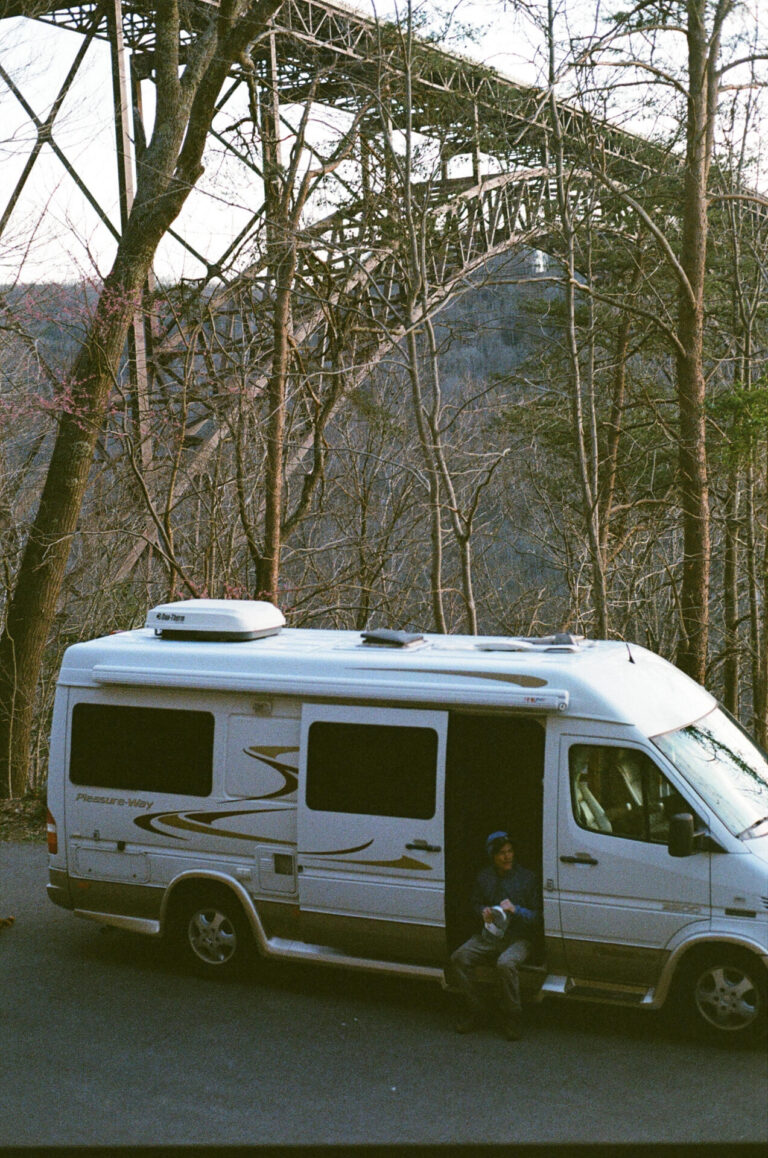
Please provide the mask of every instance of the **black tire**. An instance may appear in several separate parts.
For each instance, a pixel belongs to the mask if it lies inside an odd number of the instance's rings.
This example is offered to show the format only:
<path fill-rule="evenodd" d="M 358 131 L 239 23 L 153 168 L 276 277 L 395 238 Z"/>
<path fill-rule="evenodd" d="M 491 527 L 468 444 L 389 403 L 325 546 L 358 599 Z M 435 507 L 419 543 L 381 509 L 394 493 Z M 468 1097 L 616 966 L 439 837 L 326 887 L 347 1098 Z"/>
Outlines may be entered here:
<path fill-rule="evenodd" d="M 228 890 L 202 887 L 193 892 L 187 890 L 174 906 L 172 929 L 175 941 L 187 962 L 199 973 L 222 977 L 237 974 L 253 950 L 253 939 L 241 906 L 238 901 Z"/>
<path fill-rule="evenodd" d="M 720 950 L 711 950 L 705 955 L 697 955 L 685 969 L 683 980 L 683 998 L 693 1024 L 710 1038 L 726 1043 L 739 1043 L 750 1044 L 763 1040 L 768 1033 L 768 974 L 758 958 L 724 945 Z"/>

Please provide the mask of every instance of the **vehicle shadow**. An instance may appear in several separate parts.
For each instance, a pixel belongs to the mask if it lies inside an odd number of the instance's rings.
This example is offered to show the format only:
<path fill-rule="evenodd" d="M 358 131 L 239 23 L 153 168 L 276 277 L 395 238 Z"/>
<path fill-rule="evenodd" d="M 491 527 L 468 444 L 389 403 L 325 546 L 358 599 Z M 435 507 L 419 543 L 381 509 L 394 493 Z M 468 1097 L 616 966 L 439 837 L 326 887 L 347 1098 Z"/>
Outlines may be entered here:
<path fill-rule="evenodd" d="M 453 1031 L 453 1023 L 461 1008 L 458 996 L 437 984 L 416 979 L 301 962 L 261 959 L 254 955 L 234 977 L 200 972 L 179 958 L 174 946 L 163 940 L 143 937 L 115 929 L 101 928 L 83 939 L 80 949 L 91 963 L 132 973 L 147 972 L 167 978 L 176 988 L 180 981 L 249 992 L 261 987 L 276 995 L 303 997 L 310 995 L 363 1009 L 386 1006 L 405 1015 L 414 1010 L 436 1016 L 436 1025 Z M 598 1038 L 656 1042 L 671 1045 L 695 1045 L 715 1050 L 734 1050 L 736 1042 L 705 1039 L 682 1018 L 673 1000 L 659 1011 L 550 998 L 539 1001 L 527 1001 L 524 1005 L 524 1024 L 531 1034 L 556 1032 Z"/>

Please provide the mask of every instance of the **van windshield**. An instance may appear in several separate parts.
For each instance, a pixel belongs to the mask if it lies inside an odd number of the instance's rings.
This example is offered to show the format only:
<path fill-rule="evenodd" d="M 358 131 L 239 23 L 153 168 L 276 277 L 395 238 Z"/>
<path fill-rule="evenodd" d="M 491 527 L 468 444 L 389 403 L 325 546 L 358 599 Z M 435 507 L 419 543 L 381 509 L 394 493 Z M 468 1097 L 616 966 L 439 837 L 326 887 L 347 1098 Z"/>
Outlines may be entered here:
<path fill-rule="evenodd" d="M 748 839 L 768 834 L 768 759 L 736 722 L 721 708 L 717 708 L 694 724 L 651 738 L 653 742 L 687 780 L 735 836 Z"/>

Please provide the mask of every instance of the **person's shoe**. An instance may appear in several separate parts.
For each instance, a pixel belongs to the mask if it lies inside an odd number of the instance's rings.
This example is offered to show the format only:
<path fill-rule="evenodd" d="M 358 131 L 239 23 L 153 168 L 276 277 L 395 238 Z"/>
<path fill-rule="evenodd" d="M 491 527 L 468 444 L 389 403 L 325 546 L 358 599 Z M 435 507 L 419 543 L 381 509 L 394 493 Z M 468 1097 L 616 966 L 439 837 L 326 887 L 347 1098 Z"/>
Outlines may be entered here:
<path fill-rule="evenodd" d="M 483 1020 L 481 1016 L 478 1012 L 470 1012 L 455 1023 L 456 1032 L 460 1034 L 469 1034 L 479 1029 L 482 1025 Z"/>
<path fill-rule="evenodd" d="M 503 1034 L 506 1039 L 510 1041 L 518 1041 L 522 1036 L 522 1022 L 520 1013 L 518 1013 L 508 1015 L 503 1027 Z"/>

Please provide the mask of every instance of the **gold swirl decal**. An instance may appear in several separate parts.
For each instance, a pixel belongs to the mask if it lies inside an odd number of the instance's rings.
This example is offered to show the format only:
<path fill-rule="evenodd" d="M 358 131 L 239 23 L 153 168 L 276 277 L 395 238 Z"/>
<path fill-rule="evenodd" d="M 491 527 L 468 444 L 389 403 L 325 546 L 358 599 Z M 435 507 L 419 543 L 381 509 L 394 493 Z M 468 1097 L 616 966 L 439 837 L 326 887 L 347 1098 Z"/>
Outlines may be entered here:
<path fill-rule="evenodd" d="M 300 850 L 301 855 L 312 856 L 324 856 L 335 857 L 362 851 L 371 846 L 374 838 L 372 838 L 360 845 L 344 849 L 320 850 Z"/>
<path fill-rule="evenodd" d="M 139 816 L 132 822 L 143 830 L 174 839 L 186 839 L 171 830 L 176 829 L 186 833 L 198 833 L 212 837 L 277 845 L 294 846 L 295 842 L 262 835 L 239 833 L 216 827 L 218 821 L 240 816 L 258 816 L 268 812 L 285 812 L 286 809 L 243 809 L 227 811 L 173 812 L 161 812 Z M 433 866 L 404 855 L 396 860 L 340 859 L 350 854 L 362 852 L 374 843 L 374 837 L 359 845 L 340 849 L 302 851 L 301 855 L 326 857 L 343 864 L 420 871 L 432 871 Z"/>
<path fill-rule="evenodd" d="M 242 749 L 245 755 L 266 765 L 279 773 L 284 779 L 283 785 L 275 791 L 256 798 L 257 799 L 271 799 L 292 794 L 296 791 L 298 783 L 298 770 L 295 765 L 289 764 L 278 759 L 282 754 L 299 752 L 297 746 L 265 746 L 261 747 L 254 745 L 248 748 Z"/>
<path fill-rule="evenodd" d="M 246 809 L 217 812 L 160 812 L 141 816 L 134 819 L 134 824 L 144 830 L 175 839 L 186 839 L 167 829 L 177 829 L 187 832 L 194 832 L 219 838 L 284 845 L 293 845 L 295 842 L 252 834 L 238 833 L 215 827 L 215 822 L 229 817 L 246 816 L 259 816 L 269 812 L 284 812 L 284 809 Z M 155 822 L 163 826 L 158 828 Z"/>
<path fill-rule="evenodd" d="M 364 866 L 405 869 L 413 871 L 417 870 L 432 871 L 433 867 L 432 865 L 422 863 L 409 856 L 403 855 L 398 860 L 363 860 L 357 859 L 340 861 L 339 863 Z"/>
<path fill-rule="evenodd" d="M 508 683 L 527 688 L 539 688 L 548 686 L 548 681 L 542 678 L 523 674 L 496 672 L 487 672 L 472 670 L 439 670 L 409 666 L 407 667 L 389 668 L 385 670 L 406 673 L 428 674 L 435 677 L 447 676 L 454 677 L 468 677 L 473 679 L 492 680 Z M 357 670 L 372 671 L 382 671 L 378 668 L 368 667 L 361 667 Z"/>

